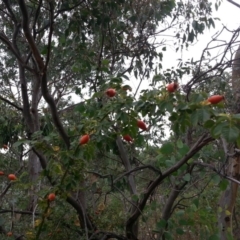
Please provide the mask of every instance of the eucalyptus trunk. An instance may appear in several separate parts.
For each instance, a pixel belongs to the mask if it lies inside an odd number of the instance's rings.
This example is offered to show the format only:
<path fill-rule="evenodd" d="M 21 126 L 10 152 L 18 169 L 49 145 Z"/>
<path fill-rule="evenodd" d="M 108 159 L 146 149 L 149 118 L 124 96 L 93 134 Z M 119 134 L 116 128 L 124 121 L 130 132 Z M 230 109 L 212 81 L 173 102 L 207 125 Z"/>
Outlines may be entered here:
<path fill-rule="evenodd" d="M 121 158 L 126 171 L 126 172 L 130 172 L 132 169 L 132 168 L 127 152 L 124 148 L 122 141 L 122 139 L 118 136 L 116 141 L 120 155 L 120 159 Z M 135 179 L 133 173 L 129 173 L 131 174 L 128 174 L 128 183 L 130 190 L 131 197 L 132 196 L 137 194 Z M 133 226 L 132 230 L 135 237 L 136 240 L 138 235 L 138 229 L 139 223 L 138 219 L 135 224 Z M 132 203 L 131 210 L 130 208 L 130 213 L 133 214 L 137 209 L 138 200 L 133 200 Z"/>
<path fill-rule="evenodd" d="M 233 228 L 233 213 L 236 201 L 238 188 L 238 184 L 231 181 L 228 186 L 226 190 L 223 192 L 219 202 L 219 207 L 220 213 L 218 218 L 218 222 L 219 228 L 221 232 L 220 240 L 227 240 L 229 235 L 232 236 Z M 234 104 L 234 113 L 240 113 L 240 107 L 239 103 L 240 99 L 240 44 L 235 55 L 232 67 L 232 84 L 233 94 L 235 99 Z M 234 155 L 234 146 L 230 148 L 229 153 L 235 157 L 228 157 L 228 163 L 225 168 L 224 171 L 227 175 L 234 179 L 239 180 L 240 172 L 240 158 L 238 155 Z"/>

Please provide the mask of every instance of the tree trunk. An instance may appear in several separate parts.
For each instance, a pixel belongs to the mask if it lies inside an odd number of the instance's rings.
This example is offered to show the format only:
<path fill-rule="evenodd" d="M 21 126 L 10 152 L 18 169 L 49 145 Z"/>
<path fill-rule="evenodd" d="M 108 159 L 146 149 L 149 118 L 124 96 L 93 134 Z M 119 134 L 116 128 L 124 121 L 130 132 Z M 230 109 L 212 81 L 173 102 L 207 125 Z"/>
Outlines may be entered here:
<path fill-rule="evenodd" d="M 29 156 L 28 171 L 29 169 L 29 180 L 32 185 L 28 192 L 30 199 L 28 207 L 28 210 L 34 210 L 35 207 L 37 203 L 37 197 L 36 193 L 40 190 L 40 180 L 38 184 L 37 183 L 41 168 L 40 162 L 36 154 L 32 151 L 30 151 Z"/>
<path fill-rule="evenodd" d="M 116 141 L 120 155 L 121 158 L 126 171 L 127 172 L 131 171 L 132 169 L 126 150 L 124 148 L 122 141 L 122 139 L 118 136 Z M 136 185 L 133 173 L 132 173 L 128 175 L 128 182 L 130 190 L 131 195 L 135 195 L 137 194 Z M 137 220 L 132 229 L 132 232 L 135 237 L 135 239 L 137 239 L 138 233 L 138 222 Z M 137 200 L 135 201 L 132 200 L 133 204 L 130 211 L 131 213 L 135 212 L 138 202 Z"/>
<path fill-rule="evenodd" d="M 39 80 L 37 77 L 33 79 L 38 84 L 32 84 L 33 93 L 32 96 L 32 103 L 30 108 L 30 101 L 28 95 L 28 87 L 24 67 L 21 66 L 21 63 L 19 63 L 19 74 L 21 85 L 21 91 L 23 102 L 23 114 L 27 128 L 27 133 L 29 137 L 30 137 L 32 133 L 39 130 L 40 129 L 39 124 L 39 118 L 37 109 L 38 105 L 38 97 L 40 89 Z M 39 175 L 41 168 L 39 160 L 35 153 L 32 151 L 30 151 L 29 156 L 28 164 L 29 176 L 29 180 L 31 183 L 36 181 Z M 37 202 L 37 198 L 35 193 L 39 190 L 38 187 L 31 187 L 31 188 L 28 192 L 28 193 L 30 197 L 29 203 L 27 209 L 32 210 L 35 208 Z M 33 184 L 33 186 L 38 186 L 34 184 Z M 32 109 L 31 111 L 29 110 Z"/>
<path fill-rule="evenodd" d="M 238 188 L 238 184 L 231 181 L 228 186 L 226 190 L 223 192 L 219 202 L 220 214 L 218 218 L 218 225 L 221 232 L 221 240 L 228 240 L 228 235 L 232 235 L 232 218 L 236 200 Z M 240 103 L 239 105 L 240 97 L 240 44 L 234 58 L 232 68 L 232 86 L 233 92 L 235 99 L 234 108 L 234 113 L 240 113 Z M 229 158 L 228 159 L 228 164 L 225 169 L 225 173 L 229 176 L 239 181 L 240 169 L 240 157 L 238 156 Z M 230 153 L 234 153 L 234 146 L 230 152 Z"/>
<path fill-rule="evenodd" d="M 228 235 L 232 235 L 232 220 L 233 212 L 236 200 L 238 188 L 238 184 L 234 182 L 230 181 L 228 186 L 227 188 L 222 194 L 221 198 L 219 202 L 220 214 L 218 218 L 218 222 L 219 228 L 221 231 L 221 240 L 226 240 L 228 239 Z M 231 158 L 229 159 L 229 163 L 227 167 L 228 169 L 227 175 L 237 180 L 239 180 L 240 168 L 240 157 L 235 157 L 237 158 Z"/>
<path fill-rule="evenodd" d="M 236 52 L 232 66 L 232 85 L 233 93 L 235 98 L 234 111 L 236 113 L 240 113 L 240 103 L 239 105 L 240 97 L 240 44 Z"/>
<path fill-rule="evenodd" d="M 30 210 L 34 210 L 37 204 L 37 197 L 36 193 L 40 190 L 40 184 L 41 184 L 40 180 L 38 180 L 39 175 L 42 169 L 41 166 L 38 156 L 32 151 L 30 151 L 29 154 L 28 166 L 29 178 L 30 183 L 32 183 L 31 189 L 29 189 L 28 193 L 30 197 L 28 208 Z M 33 127 L 33 131 L 36 132 L 40 130 L 39 116 L 38 109 L 38 104 L 41 97 L 40 84 L 40 77 L 36 74 L 33 78 L 31 84 L 32 95 L 31 108 L 31 118 Z"/>
<path fill-rule="evenodd" d="M 171 216 L 171 215 L 175 201 L 179 195 L 182 191 L 185 186 L 186 186 L 187 182 L 184 182 L 184 183 L 177 185 L 175 185 L 173 189 L 171 191 L 167 201 L 162 211 L 162 215 L 161 219 L 164 220 L 165 220 L 166 224 L 165 228 L 162 229 L 159 234 L 159 240 L 162 239 L 164 239 L 165 230 L 167 229 L 168 221 Z"/>

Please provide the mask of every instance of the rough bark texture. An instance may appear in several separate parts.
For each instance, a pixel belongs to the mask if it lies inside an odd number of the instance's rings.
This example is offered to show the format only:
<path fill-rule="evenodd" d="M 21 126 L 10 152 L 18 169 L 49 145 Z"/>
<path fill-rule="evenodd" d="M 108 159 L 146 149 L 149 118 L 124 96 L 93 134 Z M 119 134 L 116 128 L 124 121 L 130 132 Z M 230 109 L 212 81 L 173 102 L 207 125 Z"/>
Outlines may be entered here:
<path fill-rule="evenodd" d="M 236 200 L 238 188 L 238 184 L 231 181 L 228 186 L 226 190 L 223 192 L 219 202 L 220 214 L 218 220 L 218 224 L 221 231 L 221 240 L 228 240 L 228 234 L 232 235 L 232 220 L 233 212 Z M 235 100 L 235 113 L 240 113 L 240 57 L 240 44 L 235 55 L 232 67 L 232 85 L 233 93 Z M 240 157 L 237 156 L 232 158 L 232 157 L 228 159 L 228 164 L 225 169 L 227 175 L 239 181 L 240 171 Z M 235 152 L 232 149 L 230 152 L 231 153 Z"/>

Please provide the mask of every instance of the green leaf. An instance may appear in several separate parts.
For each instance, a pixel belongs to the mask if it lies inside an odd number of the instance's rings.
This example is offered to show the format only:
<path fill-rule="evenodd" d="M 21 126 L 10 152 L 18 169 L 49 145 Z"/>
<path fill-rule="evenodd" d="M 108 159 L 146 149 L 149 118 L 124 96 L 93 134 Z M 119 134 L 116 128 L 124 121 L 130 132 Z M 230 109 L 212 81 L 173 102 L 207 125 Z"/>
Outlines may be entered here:
<path fill-rule="evenodd" d="M 59 39 L 59 41 L 62 45 L 63 44 L 66 42 L 66 37 L 63 35 L 61 35 Z"/>
<path fill-rule="evenodd" d="M 165 232 L 164 236 L 166 240 L 172 240 L 173 238 L 170 232 Z"/>
<path fill-rule="evenodd" d="M 212 178 L 211 180 L 213 183 L 217 185 L 217 183 L 218 185 L 221 179 L 220 176 L 215 174 Z"/>
<path fill-rule="evenodd" d="M 208 111 L 204 108 L 199 109 L 197 110 L 199 119 L 200 121 L 205 122 L 210 119 L 210 115 L 209 111 Z"/>
<path fill-rule="evenodd" d="M 130 20 L 133 25 L 136 21 L 137 19 L 137 17 L 138 16 L 134 15 L 130 17 L 129 20 L 129 22 Z"/>
<path fill-rule="evenodd" d="M 179 108 L 177 109 L 183 111 L 184 110 L 188 110 L 189 108 L 188 104 L 184 103 L 180 103 L 177 108 Z"/>
<path fill-rule="evenodd" d="M 213 28 L 215 28 L 215 24 L 212 18 L 208 18 L 210 19 L 208 20 L 210 27 L 212 24 Z"/>
<path fill-rule="evenodd" d="M 107 59 L 103 59 L 102 62 L 103 67 L 104 66 L 108 66 L 109 64 L 109 60 Z"/>
<path fill-rule="evenodd" d="M 186 34 L 183 34 L 183 38 L 182 42 L 184 43 L 186 40 Z"/>
<path fill-rule="evenodd" d="M 160 220 L 160 221 L 156 223 L 157 229 L 160 230 L 165 228 L 167 223 L 168 222 L 163 219 Z"/>
<path fill-rule="evenodd" d="M 178 148 L 182 148 L 184 146 L 182 140 L 178 139 L 177 142 L 177 146 Z"/>
<path fill-rule="evenodd" d="M 201 94 L 195 93 L 193 93 L 193 95 L 191 97 L 191 102 L 196 103 L 198 103 L 204 100 L 205 98 L 206 97 Z M 193 105 L 194 109 L 196 109 L 196 107 L 197 106 Z"/>
<path fill-rule="evenodd" d="M 196 207 L 197 209 L 199 206 L 199 198 L 197 198 L 192 201 L 192 202 Z"/>
<path fill-rule="evenodd" d="M 84 103 L 80 103 L 76 105 L 74 109 L 74 111 L 81 112 L 82 113 L 86 111 L 85 104 Z"/>
<path fill-rule="evenodd" d="M 134 201 L 138 201 L 139 198 L 138 195 L 132 195 L 132 200 Z"/>
<path fill-rule="evenodd" d="M 193 126 L 196 126 L 199 120 L 199 115 L 197 111 L 196 111 L 192 113 L 190 119 Z"/>
<path fill-rule="evenodd" d="M 41 53 L 42 55 L 46 55 L 48 52 L 48 47 L 49 46 L 45 45 L 42 50 Z"/>
<path fill-rule="evenodd" d="M 189 150 L 189 146 L 185 144 L 184 144 L 182 148 L 179 149 L 179 154 L 180 152 L 181 156 L 184 156 Z"/>
<path fill-rule="evenodd" d="M 189 182 L 191 178 L 191 175 L 188 173 L 184 175 L 183 179 L 187 182 Z"/>
<path fill-rule="evenodd" d="M 153 200 L 150 204 L 151 211 L 152 210 L 156 210 L 158 206 L 157 201 L 158 200 Z"/>
<path fill-rule="evenodd" d="M 229 181 L 225 179 L 222 179 L 219 184 L 219 188 L 223 191 L 225 191 L 226 190 L 229 183 Z"/>
<path fill-rule="evenodd" d="M 222 122 L 218 123 L 212 130 L 211 128 L 211 134 L 215 137 L 219 137 L 221 135 L 223 127 L 224 127 L 229 124 L 226 122 Z"/>
<path fill-rule="evenodd" d="M 212 128 L 214 126 L 215 122 L 212 120 L 210 119 L 206 121 L 203 126 L 205 128 Z"/>
<path fill-rule="evenodd" d="M 193 42 L 195 34 L 194 35 L 193 29 L 188 35 L 188 40 L 189 42 Z"/>
<path fill-rule="evenodd" d="M 162 154 L 167 154 L 165 155 L 170 154 L 174 152 L 174 145 L 171 143 L 166 143 L 164 144 L 163 144 L 160 150 Z"/>
<path fill-rule="evenodd" d="M 197 29 L 198 22 L 195 20 L 193 20 L 192 25 L 193 28 L 196 29 Z"/>
<path fill-rule="evenodd" d="M 184 219 L 180 219 L 179 221 L 179 225 L 186 226 L 188 225 L 188 221 Z"/>
<path fill-rule="evenodd" d="M 17 147 L 16 148 L 22 145 L 23 144 L 28 144 L 32 141 L 28 140 L 20 140 L 16 142 L 13 144 L 13 147 Z"/>
<path fill-rule="evenodd" d="M 163 76 L 159 74 L 155 75 L 154 75 L 152 80 L 153 82 L 157 82 L 163 80 Z"/>
<path fill-rule="evenodd" d="M 173 121 L 172 122 L 177 120 L 178 118 L 178 114 L 174 112 L 173 112 L 171 116 L 169 117 L 169 121 Z"/>
<path fill-rule="evenodd" d="M 177 234 L 182 235 L 184 234 L 184 230 L 181 228 L 177 228 L 176 231 Z"/>
<path fill-rule="evenodd" d="M 219 240 L 220 238 L 219 234 L 215 234 L 211 235 L 208 239 L 209 240 Z"/>
<path fill-rule="evenodd" d="M 168 167 L 172 167 L 175 163 L 176 162 L 174 158 L 169 159 L 171 160 L 167 159 L 169 160 L 165 160 L 165 165 Z"/>
<path fill-rule="evenodd" d="M 229 142 L 235 142 L 237 139 L 240 133 L 238 128 L 234 126 L 224 126 L 226 127 L 222 128 L 222 134 L 225 139 Z"/>
<path fill-rule="evenodd" d="M 122 79 L 123 78 L 127 80 L 129 80 L 129 77 L 126 75 L 122 75 Z"/>
<path fill-rule="evenodd" d="M 71 67 L 73 72 L 79 72 L 79 68 L 80 69 L 78 65 L 77 64 L 73 64 L 75 65 L 71 65 L 73 66 Z"/>
<path fill-rule="evenodd" d="M 185 213 L 185 211 L 183 210 L 178 210 L 177 212 L 176 210 L 176 215 L 179 217 L 184 215 Z"/>
<path fill-rule="evenodd" d="M 170 114 L 173 110 L 173 106 L 172 102 L 167 102 L 165 106 L 166 112 L 167 110 Z"/>

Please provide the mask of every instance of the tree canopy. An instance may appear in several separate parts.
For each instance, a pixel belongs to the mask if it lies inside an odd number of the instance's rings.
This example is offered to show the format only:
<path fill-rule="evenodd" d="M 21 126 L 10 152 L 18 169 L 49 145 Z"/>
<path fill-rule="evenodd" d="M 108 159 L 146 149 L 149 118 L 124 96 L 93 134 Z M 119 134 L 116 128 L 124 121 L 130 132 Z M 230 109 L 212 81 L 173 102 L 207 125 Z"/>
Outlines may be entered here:
<path fill-rule="evenodd" d="M 1 191 L 0 200 L 0 229 L 1 239 L 85 239 L 89 240 L 112 239 L 131 240 L 170 239 L 234 239 L 240 231 L 238 225 L 239 217 L 236 213 L 239 206 L 237 195 L 240 174 L 239 155 L 240 151 L 239 68 L 240 64 L 239 29 L 232 30 L 224 26 L 212 39 L 203 51 L 200 59 L 187 61 L 180 60 L 177 66 L 167 69 L 164 64 L 169 48 L 179 51 L 189 49 L 207 29 L 215 29 L 213 10 L 221 7 L 221 1 L 149 0 L 80 0 L 63 1 L 21 0 L 16 1 L 4 0 L 0 3 L 0 120 L 0 143 L 1 149 L 0 174 Z M 222 39 L 223 32 L 231 32 L 231 39 Z M 212 55 L 216 48 L 220 50 L 218 56 Z M 234 1 L 227 1 L 235 5 L 239 7 Z"/>

